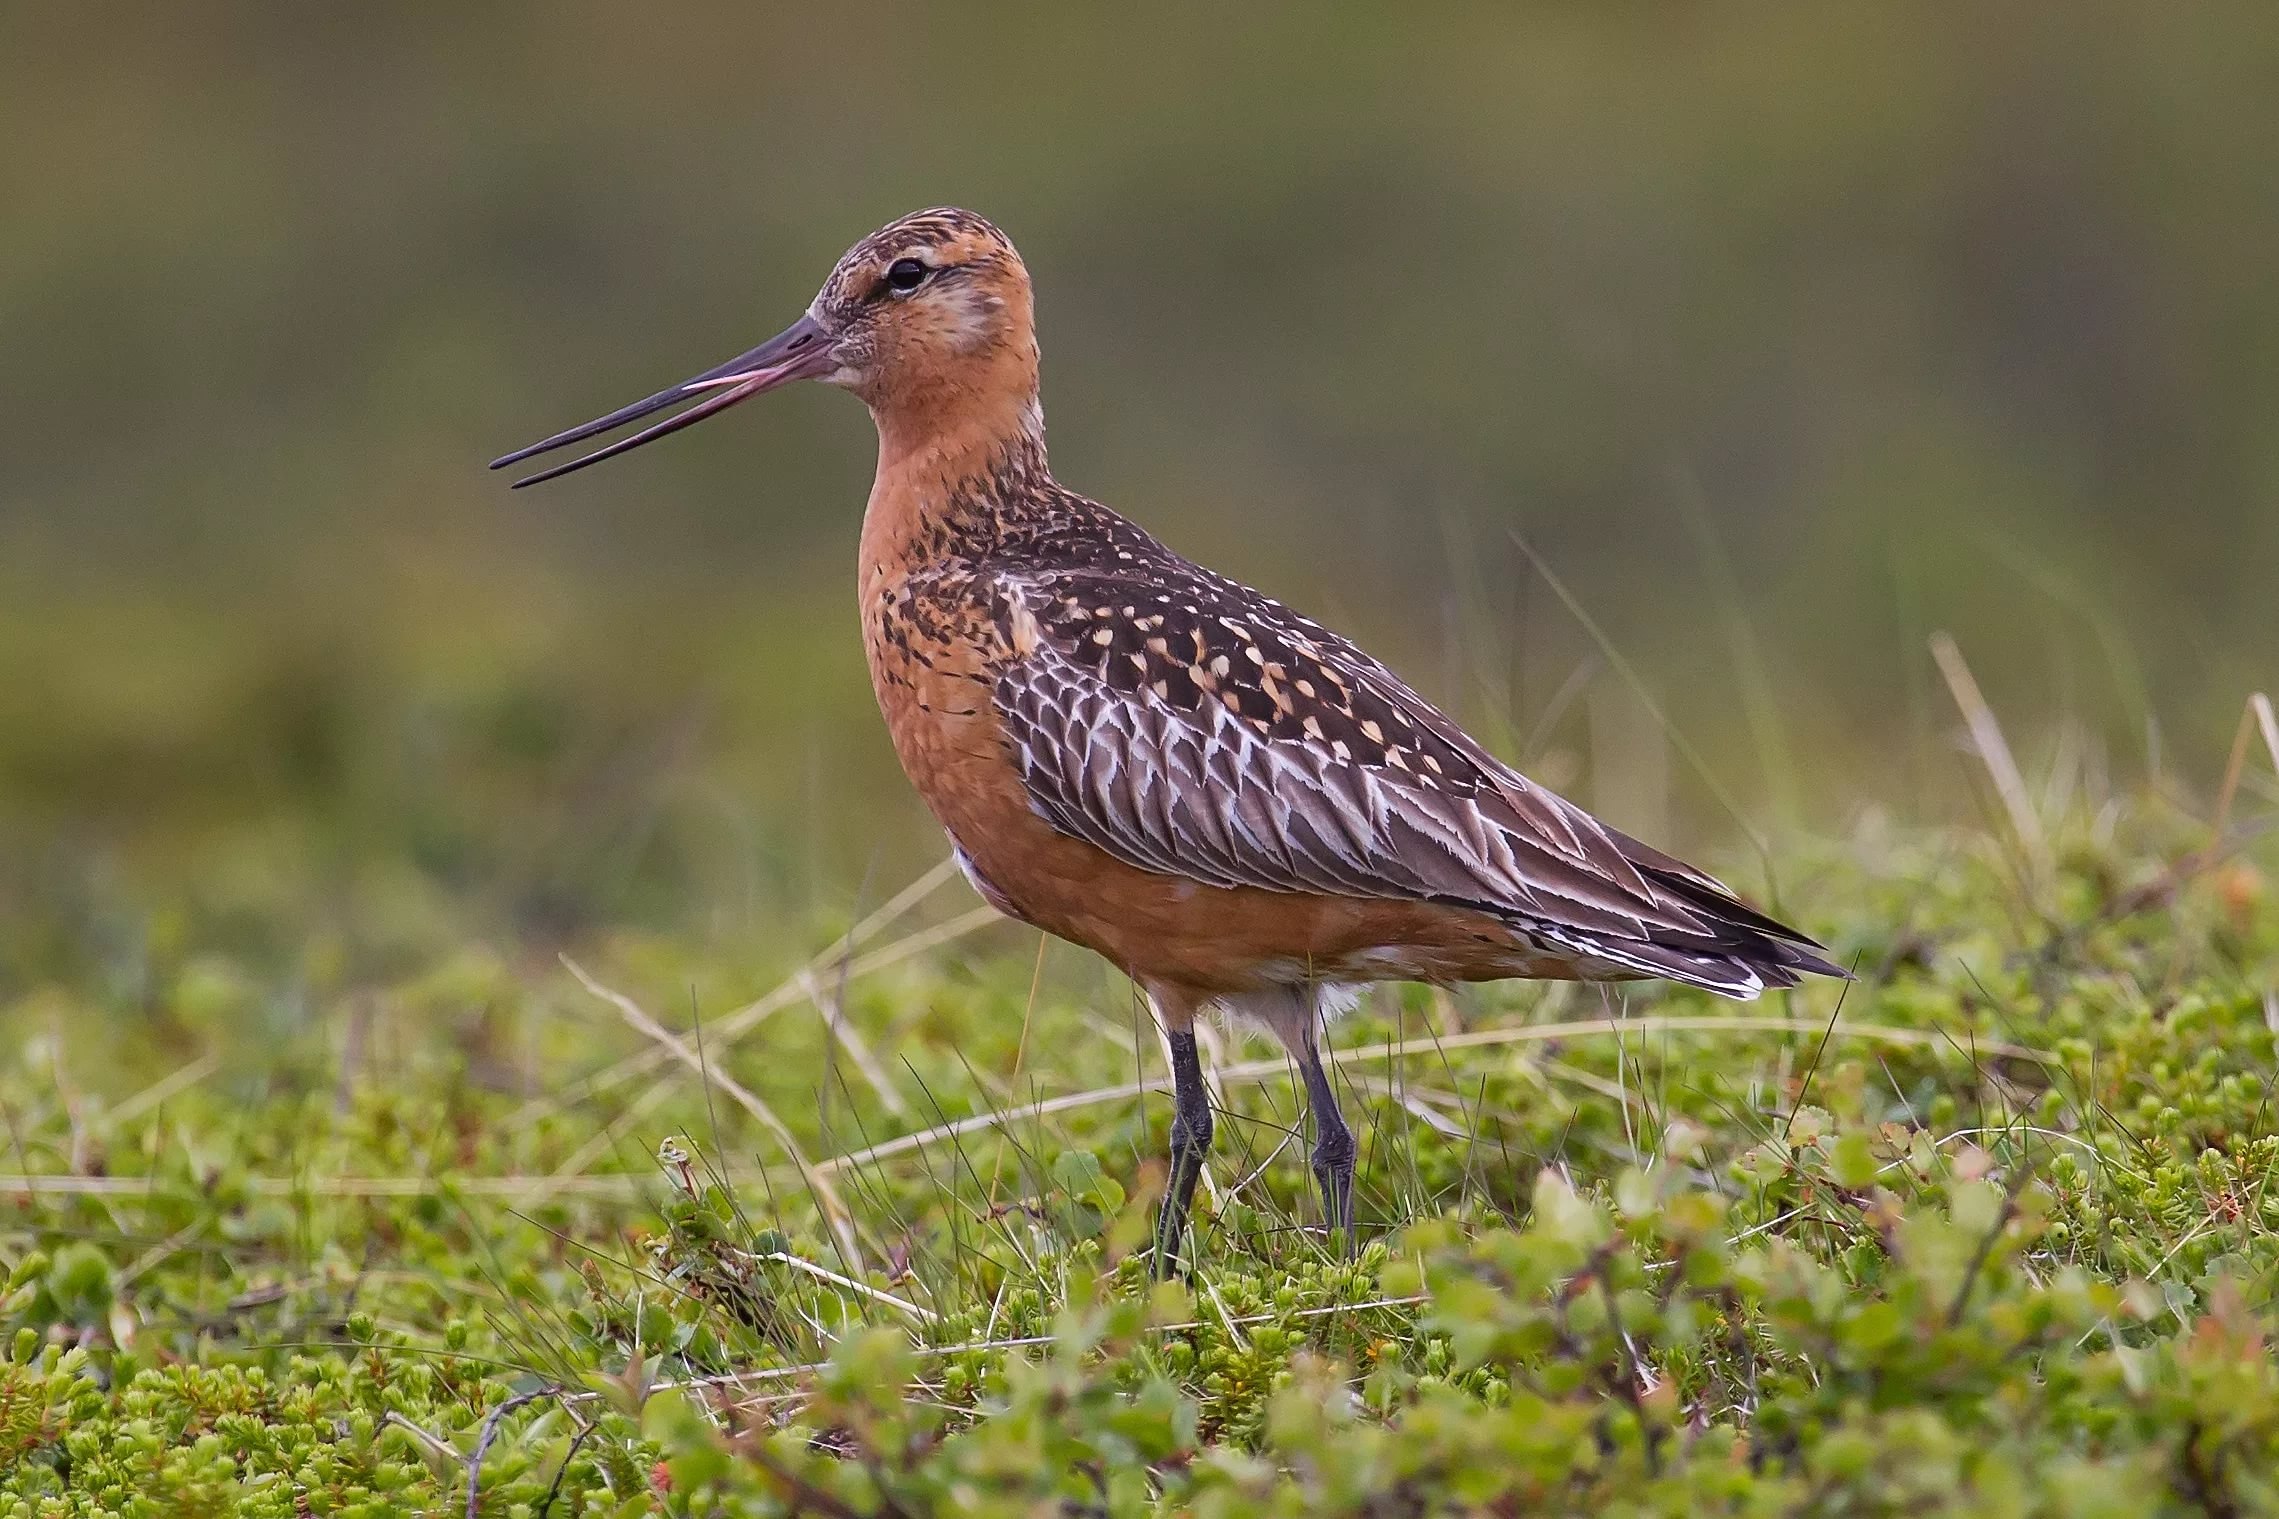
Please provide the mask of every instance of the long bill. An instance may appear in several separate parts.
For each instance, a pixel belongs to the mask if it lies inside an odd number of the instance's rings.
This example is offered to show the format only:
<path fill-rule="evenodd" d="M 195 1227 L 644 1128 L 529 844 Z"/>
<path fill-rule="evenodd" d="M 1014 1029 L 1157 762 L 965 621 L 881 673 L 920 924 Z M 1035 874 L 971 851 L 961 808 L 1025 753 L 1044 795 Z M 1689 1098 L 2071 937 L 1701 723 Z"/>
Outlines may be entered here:
<path fill-rule="evenodd" d="M 809 315 L 762 344 L 688 380 L 598 418 L 498 458 L 488 466 L 494 470 L 597 435 L 711 391 L 703 400 L 671 417 L 575 459 L 513 481 L 516 489 L 558 477 L 630 450 L 704 419 L 749 397 L 797 380 L 828 374 L 835 364 L 829 336 Z"/>

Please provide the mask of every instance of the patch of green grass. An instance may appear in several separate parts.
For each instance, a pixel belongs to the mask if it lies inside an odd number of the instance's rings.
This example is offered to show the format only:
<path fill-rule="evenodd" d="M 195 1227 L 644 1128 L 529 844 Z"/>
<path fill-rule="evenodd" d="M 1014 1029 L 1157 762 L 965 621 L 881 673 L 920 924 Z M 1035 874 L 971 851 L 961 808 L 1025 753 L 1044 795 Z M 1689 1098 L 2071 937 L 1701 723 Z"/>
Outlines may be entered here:
<path fill-rule="evenodd" d="M 218 924 L 154 912 L 9 1008 L 0 1133 L 0 1515 L 433 1513 L 708 1514 L 1613 1512 L 2234 1515 L 2278 1512 L 2279 1128 L 2270 1109 L 2279 1008 L 2279 919 L 2266 848 L 2210 853 L 2207 823 L 2152 795 L 2051 820 L 2047 863 L 1986 834 L 1864 825 L 1840 845 L 1794 849 L 1785 899 L 1861 977 L 1740 1008 L 1669 987 L 1381 989 L 1336 1033 L 1338 1077 L 1364 1137 L 1360 1257 L 1344 1261 L 1318 1231 L 1293 1071 L 1236 1037 L 1216 1061 L 1227 1116 L 1199 1204 L 1194 1279 L 1153 1286 L 1143 1255 L 1170 1114 L 1154 1033 L 1129 993 L 1075 955 L 972 920 L 957 887 L 909 894 L 783 984 L 686 940 L 630 935 L 582 948 L 574 968 L 424 933 L 373 975 L 336 974 L 312 918 Z"/>

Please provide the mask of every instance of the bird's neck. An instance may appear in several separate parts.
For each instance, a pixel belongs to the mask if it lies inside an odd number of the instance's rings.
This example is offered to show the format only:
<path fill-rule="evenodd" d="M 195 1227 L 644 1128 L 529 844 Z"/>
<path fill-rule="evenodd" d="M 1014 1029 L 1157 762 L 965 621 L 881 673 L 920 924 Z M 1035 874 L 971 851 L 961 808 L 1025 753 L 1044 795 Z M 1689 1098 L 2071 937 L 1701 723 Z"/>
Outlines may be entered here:
<path fill-rule="evenodd" d="M 1041 407 L 1034 387 L 992 400 L 969 394 L 958 404 L 933 404 L 922 409 L 874 408 L 880 455 L 861 536 L 865 584 L 881 576 L 903 574 L 941 560 L 981 557 L 1030 506 L 1048 499 L 1053 483 L 1046 454 Z"/>

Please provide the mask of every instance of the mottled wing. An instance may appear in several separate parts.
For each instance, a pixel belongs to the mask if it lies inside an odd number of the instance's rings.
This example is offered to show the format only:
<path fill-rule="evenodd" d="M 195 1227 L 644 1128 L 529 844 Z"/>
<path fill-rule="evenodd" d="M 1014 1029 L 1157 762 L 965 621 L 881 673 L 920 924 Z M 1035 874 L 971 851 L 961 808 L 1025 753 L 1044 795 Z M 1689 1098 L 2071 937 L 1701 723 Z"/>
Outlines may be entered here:
<path fill-rule="evenodd" d="M 1350 644 L 1249 589 L 1177 561 L 1146 575 L 1084 571 L 1011 578 L 1001 586 L 1000 624 L 1016 653 L 995 682 L 995 699 L 1033 805 L 1054 825 L 1135 866 L 1217 885 L 1436 902 L 1493 912 L 1536 940 L 1640 970 L 1748 993 L 1762 983 L 1748 968 L 1701 967 L 1734 947 L 1721 886 L 1613 832 L 1500 763 L 1389 672 Z"/>

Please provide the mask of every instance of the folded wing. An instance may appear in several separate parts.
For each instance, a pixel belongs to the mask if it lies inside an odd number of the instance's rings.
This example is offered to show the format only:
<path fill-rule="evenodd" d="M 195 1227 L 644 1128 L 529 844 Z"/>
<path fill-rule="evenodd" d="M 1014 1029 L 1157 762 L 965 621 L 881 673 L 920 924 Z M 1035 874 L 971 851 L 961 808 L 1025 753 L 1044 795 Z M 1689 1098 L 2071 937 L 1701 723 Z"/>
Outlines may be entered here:
<path fill-rule="evenodd" d="M 1010 577 L 997 587 L 999 623 L 1015 653 L 995 680 L 994 699 L 1033 805 L 1054 826 L 1138 867 L 1216 885 L 1435 902 L 1493 913 L 1533 940 L 1739 996 L 1795 982 L 1797 970 L 1836 970 L 1809 953 L 1810 941 L 1743 906 L 1715 881 L 1618 833 L 1504 765 L 1368 655 L 1276 602 L 1167 554 L 1157 563 Z"/>

